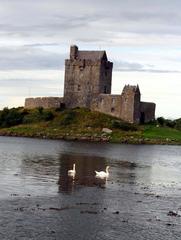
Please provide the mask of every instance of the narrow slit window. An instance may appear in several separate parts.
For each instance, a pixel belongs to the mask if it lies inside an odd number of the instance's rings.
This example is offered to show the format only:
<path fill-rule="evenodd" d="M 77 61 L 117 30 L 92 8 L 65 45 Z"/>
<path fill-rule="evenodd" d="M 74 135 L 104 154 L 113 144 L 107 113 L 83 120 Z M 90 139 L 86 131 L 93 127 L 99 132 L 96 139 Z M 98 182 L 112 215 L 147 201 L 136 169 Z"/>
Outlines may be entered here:
<path fill-rule="evenodd" d="M 107 93 L 107 86 L 104 86 L 104 93 Z"/>
<path fill-rule="evenodd" d="M 115 98 L 112 98 L 112 104 L 115 104 Z"/>

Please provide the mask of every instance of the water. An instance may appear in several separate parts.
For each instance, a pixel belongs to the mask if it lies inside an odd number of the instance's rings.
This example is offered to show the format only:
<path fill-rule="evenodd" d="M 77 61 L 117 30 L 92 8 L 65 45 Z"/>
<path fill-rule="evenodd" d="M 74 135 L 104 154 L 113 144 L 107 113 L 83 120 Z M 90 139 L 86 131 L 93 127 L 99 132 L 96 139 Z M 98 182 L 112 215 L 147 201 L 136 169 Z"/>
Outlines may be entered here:
<path fill-rule="evenodd" d="M 0 137 L 0 235 L 0 239 L 63 239 L 68 240 L 77 239 L 81 240 L 114 239 L 180 239 L 181 230 L 181 200 L 181 146 L 133 145 L 107 144 L 94 143 L 70 142 L 21 138 Z M 95 170 L 104 170 L 108 164 L 110 168 L 110 175 L 108 179 L 101 179 L 95 178 Z M 73 163 L 76 163 L 76 178 L 69 177 L 66 172 L 72 168 Z M 178 216 L 168 216 L 169 211 L 175 211 Z"/>

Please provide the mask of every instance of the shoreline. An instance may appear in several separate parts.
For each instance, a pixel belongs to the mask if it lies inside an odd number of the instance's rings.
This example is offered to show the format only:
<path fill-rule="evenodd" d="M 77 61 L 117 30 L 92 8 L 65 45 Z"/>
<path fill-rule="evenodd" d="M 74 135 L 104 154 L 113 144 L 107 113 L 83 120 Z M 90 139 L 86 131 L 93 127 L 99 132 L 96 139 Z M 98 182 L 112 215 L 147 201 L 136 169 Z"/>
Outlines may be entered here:
<path fill-rule="evenodd" d="M 33 138 L 50 139 L 72 141 L 101 142 L 125 144 L 134 144 L 175 145 L 181 145 L 181 126 L 180 128 L 181 121 L 177 121 L 177 128 L 167 126 L 165 119 L 165 124 L 159 125 L 158 120 L 153 122 L 140 125 L 141 124 L 133 124 L 125 122 L 117 118 L 98 112 L 94 112 L 84 108 L 68 109 L 62 111 L 54 109 L 35 109 L 13 108 L 11 109 L 5 109 L 1 111 L 0 128 L 0 136 L 26 137 Z"/>
<path fill-rule="evenodd" d="M 15 137 L 34 138 L 38 139 L 55 140 L 74 141 L 84 142 L 88 142 L 93 143 L 91 142 L 106 143 L 124 144 L 143 145 L 174 145 L 179 146 L 181 145 L 181 141 L 176 141 L 169 139 L 164 139 L 166 140 L 160 139 L 155 139 L 141 138 L 123 137 L 122 139 L 112 140 L 110 135 L 106 137 L 98 136 L 100 137 L 88 136 L 83 136 L 85 135 L 80 136 L 66 135 L 52 136 L 48 136 L 45 134 L 33 134 L 29 135 L 24 133 L 22 134 L 18 134 L 14 132 L 0 132 L 0 136 L 3 137 L 3 136 L 8 137 Z"/>

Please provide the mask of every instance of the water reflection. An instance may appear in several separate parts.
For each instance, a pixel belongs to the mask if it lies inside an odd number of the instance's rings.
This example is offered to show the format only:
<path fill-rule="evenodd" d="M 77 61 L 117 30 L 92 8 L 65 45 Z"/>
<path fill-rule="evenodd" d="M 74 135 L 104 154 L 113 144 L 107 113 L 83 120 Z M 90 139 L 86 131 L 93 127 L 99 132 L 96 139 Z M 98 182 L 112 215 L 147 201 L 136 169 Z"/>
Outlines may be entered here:
<path fill-rule="evenodd" d="M 65 153 L 65 154 L 60 153 L 58 158 L 48 155 L 24 155 L 22 161 L 21 167 L 19 172 L 17 172 L 17 176 L 21 177 L 26 182 L 31 181 L 29 182 L 37 181 L 47 183 L 47 186 L 51 182 L 56 182 L 58 185 L 58 192 L 67 192 L 69 193 L 80 189 L 81 186 L 90 186 L 88 187 L 97 186 L 103 188 L 107 182 L 106 178 L 101 179 L 95 177 L 95 170 L 101 171 L 106 169 L 108 159 L 103 157 L 89 156 L 80 154 L 69 154 Z M 68 170 L 72 169 L 74 162 L 76 165 L 76 175 L 72 176 L 68 174 Z"/>
<path fill-rule="evenodd" d="M 73 191 L 77 189 L 78 190 L 80 186 L 90 186 L 88 187 L 95 186 L 104 187 L 106 183 L 106 179 L 103 179 L 95 178 L 95 169 L 105 169 L 107 159 L 105 158 L 97 157 L 93 157 L 84 155 L 80 155 L 76 154 L 75 155 L 65 154 L 61 154 L 60 159 L 59 178 L 58 182 L 59 186 L 59 192 L 69 192 Z M 74 163 L 76 164 L 76 173 L 74 177 L 68 175 L 68 171 L 70 168 L 71 170 Z"/>
<path fill-rule="evenodd" d="M 58 176 L 59 172 L 58 171 L 59 161 L 54 157 L 49 155 L 43 156 L 37 155 L 33 155 L 33 157 L 28 155 L 24 155 L 26 156 L 23 156 L 20 174 L 23 175 L 30 176 L 38 179 L 45 178 L 50 178 L 54 179 Z"/>
<path fill-rule="evenodd" d="M 0 185 L 0 189 L 3 193 L 2 195 L 14 193 L 15 192 L 21 194 L 33 192 L 34 195 L 42 194 L 57 194 L 57 192 L 68 192 L 79 191 L 83 186 L 90 187 L 96 187 L 110 189 L 126 185 L 132 188 L 138 185 L 143 185 L 151 187 L 154 186 L 154 191 L 159 192 L 161 187 L 174 185 L 177 189 L 181 189 L 181 178 L 180 176 L 181 166 L 180 162 L 181 148 L 177 146 L 147 146 L 104 144 L 98 144 L 71 142 L 40 140 L 35 139 L 7 138 L 0 138 L 0 174 L 1 180 Z M 100 171 L 105 171 L 106 165 L 110 165 L 110 174 L 108 180 L 95 178 L 95 170 Z M 76 163 L 76 174 L 74 178 L 68 176 L 68 170 L 72 169 L 73 163 Z"/>

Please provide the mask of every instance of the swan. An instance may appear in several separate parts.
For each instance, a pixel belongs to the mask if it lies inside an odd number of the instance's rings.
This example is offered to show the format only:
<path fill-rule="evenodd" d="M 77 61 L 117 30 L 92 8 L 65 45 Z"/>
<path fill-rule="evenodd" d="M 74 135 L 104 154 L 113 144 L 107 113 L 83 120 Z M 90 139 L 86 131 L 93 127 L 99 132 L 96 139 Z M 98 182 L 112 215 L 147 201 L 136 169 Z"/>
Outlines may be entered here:
<path fill-rule="evenodd" d="M 109 177 L 109 171 L 108 173 L 109 166 L 107 166 L 106 169 L 106 171 L 95 171 L 96 175 L 96 177 L 102 178 L 106 178 Z"/>
<path fill-rule="evenodd" d="M 75 176 L 76 173 L 75 168 L 75 164 L 73 164 L 73 169 L 72 170 L 68 170 L 68 175 L 71 176 Z"/>

